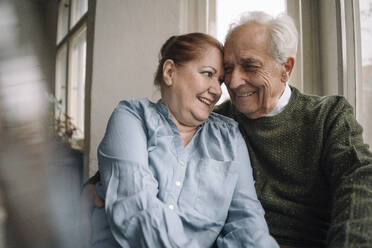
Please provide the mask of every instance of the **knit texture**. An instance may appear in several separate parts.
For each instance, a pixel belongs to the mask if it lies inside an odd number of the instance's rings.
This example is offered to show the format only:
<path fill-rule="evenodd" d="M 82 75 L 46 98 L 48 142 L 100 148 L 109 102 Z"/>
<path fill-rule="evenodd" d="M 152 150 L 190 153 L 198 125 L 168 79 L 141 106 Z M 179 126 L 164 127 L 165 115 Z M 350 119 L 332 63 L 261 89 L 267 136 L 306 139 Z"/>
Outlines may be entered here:
<path fill-rule="evenodd" d="M 236 120 L 246 141 L 254 171 L 257 194 L 266 212 L 265 216 L 269 226 L 270 231 L 280 244 L 302 247 L 332 247 L 336 248 L 351 247 L 372 247 L 372 154 L 362 138 L 362 129 L 355 119 L 351 105 L 342 96 L 328 96 L 322 97 L 302 94 L 295 88 L 291 86 L 292 94 L 289 103 L 280 115 L 255 119 L 249 119 L 237 111 L 230 101 L 221 104 L 215 111 Z"/>

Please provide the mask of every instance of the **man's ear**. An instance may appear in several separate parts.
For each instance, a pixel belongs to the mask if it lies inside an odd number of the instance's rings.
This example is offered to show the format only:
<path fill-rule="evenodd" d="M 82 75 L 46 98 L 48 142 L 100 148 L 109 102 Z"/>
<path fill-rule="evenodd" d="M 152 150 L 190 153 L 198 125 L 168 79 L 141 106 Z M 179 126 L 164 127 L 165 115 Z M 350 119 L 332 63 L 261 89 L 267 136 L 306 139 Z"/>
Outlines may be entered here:
<path fill-rule="evenodd" d="M 163 67 L 163 79 L 166 86 L 172 86 L 173 82 L 173 79 L 176 67 L 174 61 L 170 59 L 168 59 L 164 62 Z"/>
<path fill-rule="evenodd" d="M 282 64 L 284 68 L 282 75 L 281 81 L 284 83 L 285 82 L 287 82 L 292 72 L 294 66 L 295 60 L 293 57 L 289 57 L 286 62 L 285 62 Z"/>

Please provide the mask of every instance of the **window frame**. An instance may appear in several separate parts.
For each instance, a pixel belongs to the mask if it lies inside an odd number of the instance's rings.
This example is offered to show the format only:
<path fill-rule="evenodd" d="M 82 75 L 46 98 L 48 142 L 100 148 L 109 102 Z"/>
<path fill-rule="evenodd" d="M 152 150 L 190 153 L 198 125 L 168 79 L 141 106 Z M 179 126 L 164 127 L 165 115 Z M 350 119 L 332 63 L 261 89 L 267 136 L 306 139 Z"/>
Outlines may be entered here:
<path fill-rule="evenodd" d="M 72 20 L 72 0 L 58 0 L 58 14 L 57 33 L 56 56 L 56 72 L 57 72 L 57 64 L 58 54 L 66 47 L 66 67 L 64 79 L 65 79 L 65 104 L 64 108 L 66 114 L 70 115 L 69 111 L 71 108 L 70 96 L 71 78 L 70 70 L 71 62 L 71 53 L 70 49 L 74 39 L 79 33 L 83 29 L 85 28 L 86 36 L 86 42 L 88 43 L 88 24 L 89 2 L 87 11 L 83 14 L 77 22 L 71 26 Z M 84 128 L 81 135 L 72 135 L 70 142 L 72 148 L 79 150 L 84 150 L 85 138 L 86 134 L 85 130 L 86 122 L 86 100 L 84 100 L 84 110 L 83 117 L 85 122 L 83 126 Z M 60 24 L 59 22 L 63 19 L 60 15 L 60 9 L 62 5 L 67 3 L 68 3 L 68 20 L 67 25 L 68 29 L 66 34 L 61 38 L 59 37 L 60 33 Z M 57 84 L 59 79 L 57 79 L 57 73 L 56 73 L 55 84 L 55 97 L 57 97 L 56 93 L 59 86 Z M 86 47 L 85 67 L 87 67 L 87 57 L 88 45 Z M 85 89 L 87 86 L 87 72 L 85 69 Z M 55 114 L 56 118 L 58 118 L 57 113 L 56 111 Z M 86 97 L 86 91 L 84 88 L 84 93 Z M 68 120 L 62 120 L 66 122 Z"/>

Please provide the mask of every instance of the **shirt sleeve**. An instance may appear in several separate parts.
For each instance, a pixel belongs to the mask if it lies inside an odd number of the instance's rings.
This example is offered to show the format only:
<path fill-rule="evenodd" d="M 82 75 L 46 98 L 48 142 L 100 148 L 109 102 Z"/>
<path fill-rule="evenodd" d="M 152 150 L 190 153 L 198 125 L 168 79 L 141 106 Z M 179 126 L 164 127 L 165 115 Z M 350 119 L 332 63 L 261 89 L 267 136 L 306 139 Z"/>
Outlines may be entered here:
<path fill-rule="evenodd" d="M 335 113 L 329 119 L 327 124 L 328 134 L 325 140 L 324 152 L 325 172 L 330 188 L 330 193 L 332 198 L 331 223 L 328 233 L 327 239 L 328 247 L 372 247 L 372 155 L 368 148 L 368 145 L 364 144 L 362 136 L 362 128 L 357 122 L 353 113 L 353 109 L 344 98 L 340 98 L 338 104 L 333 108 L 331 113 Z"/>
<path fill-rule="evenodd" d="M 268 227 L 264 217 L 264 211 L 257 197 L 255 189 L 251 165 L 247 148 L 243 138 L 239 134 L 237 153 L 237 160 L 239 168 L 239 176 L 238 180 L 229 209 L 227 219 L 222 231 L 217 240 L 217 247 L 222 248 L 250 247 L 263 248 L 275 248 L 279 247 L 274 238 L 269 233 Z"/>
<path fill-rule="evenodd" d="M 108 221 L 113 235 L 119 244 L 123 247 L 199 247 L 195 240 L 190 239 L 184 234 L 183 225 L 177 213 L 157 198 L 158 190 L 158 183 L 149 167 L 148 161 L 147 142 L 146 130 L 143 123 L 143 119 L 129 106 L 117 106 L 109 121 L 106 133 L 98 149 L 98 154 L 99 168 L 101 175 L 101 182 L 106 193 L 105 202 L 105 208 Z"/>

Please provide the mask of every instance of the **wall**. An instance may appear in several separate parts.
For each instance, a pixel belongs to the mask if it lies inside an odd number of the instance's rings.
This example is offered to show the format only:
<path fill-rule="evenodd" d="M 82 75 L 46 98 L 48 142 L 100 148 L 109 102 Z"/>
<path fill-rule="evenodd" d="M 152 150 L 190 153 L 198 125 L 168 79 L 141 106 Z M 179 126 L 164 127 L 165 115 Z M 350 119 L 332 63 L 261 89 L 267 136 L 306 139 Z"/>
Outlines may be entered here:
<path fill-rule="evenodd" d="M 97 0 L 95 11 L 95 25 L 92 64 L 91 92 L 90 121 L 90 136 L 87 132 L 86 137 L 90 138 L 88 147 L 89 171 L 90 176 L 96 171 L 97 165 L 96 151 L 99 143 L 103 136 L 109 116 L 120 100 L 125 99 L 143 97 L 148 97 L 153 100 L 158 99 L 158 93 L 152 85 L 153 77 L 156 68 L 158 52 L 163 43 L 169 36 L 180 33 L 180 15 L 181 1 L 167 0 L 160 1 L 146 0 L 133 1 L 129 0 Z"/>

